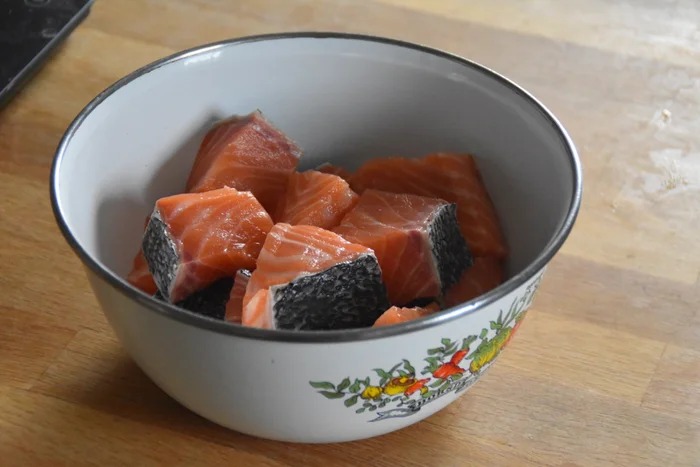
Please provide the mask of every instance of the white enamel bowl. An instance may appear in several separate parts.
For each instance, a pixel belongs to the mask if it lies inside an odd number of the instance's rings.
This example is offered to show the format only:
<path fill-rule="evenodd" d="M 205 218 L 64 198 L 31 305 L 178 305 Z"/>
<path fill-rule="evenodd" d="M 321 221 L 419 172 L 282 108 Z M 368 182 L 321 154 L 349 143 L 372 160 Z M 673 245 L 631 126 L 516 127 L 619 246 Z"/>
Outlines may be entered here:
<path fill-rule="evenodd" d="M 488 368 L 522 320 L 547 265 L 569 235 L 579 209 L 582 189 L 581 169 L 576 150 L 567 133 L 547 109 L 514 83 L 468 60 L 417 45 L 386 39 L 352 35 L 311 33 L 251 37 L 202 46 L 155 62 L 125 77 L 96 97 L 71 124 L 58 148 L 51 178 L 51 196 L 57 223 L 84 265 L 90 284 L 117 337 L 143 371 L 168 394 L 193 411 L 218 424 L 258 437 L 297 442 L 337 442 L 377 436 L 425 419 L 463 394 Z M 144 220 L 157 198 L 181 191 L 200 141 L 212 121 L 234 114 L 248 113 L 257 108 L 306 150 L 301 169 L 329 161 L 353 169 L 366 159 L 393 155 L 418 156 L 437 151 L 475 152 L 511 249 L 507 282 L 480 298 L 434 316 L 396 326 L 333 332 L 286 332 L 251 329 L 198 316 L 157 301 L 131 287 L 123 279 L 137 250 Z M 470 352 L 455 355 L 464 345 Z"/>

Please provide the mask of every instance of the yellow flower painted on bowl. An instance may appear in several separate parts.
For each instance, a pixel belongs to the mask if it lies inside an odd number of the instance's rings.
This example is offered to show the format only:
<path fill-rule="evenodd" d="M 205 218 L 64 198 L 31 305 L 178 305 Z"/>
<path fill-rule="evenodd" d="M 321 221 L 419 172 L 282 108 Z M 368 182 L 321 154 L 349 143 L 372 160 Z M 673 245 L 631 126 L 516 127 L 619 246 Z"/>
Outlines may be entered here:
<path fill-rule="evenodd" d="M 383 389 L 384 393 L 390 396 L 398 395 L 402 393 L 416 382 L 415 378 L 407 376 L 402 376 L 391 379 Z"/>
<path fill-rule="evenodd" d="M 367 386 L 361 395 L 361 398 L 367 400 L 371 400 L 376 399 L 380 397 L 382 393 L 382 388 L 378 386 Z"/>

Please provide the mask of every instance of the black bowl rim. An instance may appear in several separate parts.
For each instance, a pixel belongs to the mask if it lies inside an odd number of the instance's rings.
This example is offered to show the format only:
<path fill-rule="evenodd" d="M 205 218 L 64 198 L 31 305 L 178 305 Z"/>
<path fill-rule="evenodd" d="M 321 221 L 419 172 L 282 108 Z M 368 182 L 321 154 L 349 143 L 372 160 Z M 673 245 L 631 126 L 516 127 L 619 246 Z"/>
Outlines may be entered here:
<path fill-rule="evenodd" d="M 307 343 L 327 343 L 348 342 L 380 339 L 412 333 L 447 323 L 474 313 L 523 286 L 539 272 L 543 270 L 563 245 L 572 230 L 580 209 L 582 194 L 582 168 L 577 150 L 569 134 L 551 111 L 528 92 L 507 78 L 483 66 L 463 57 L 434 48 L 401 40 L 373 35 L 331 32 L 292 32 L 256 35 L 230 39 L 201 45 L 175 53 L 144 66 L 120 79 L 101 92 L 80 111 L 65 132 L 57 148 L 51 170 L 50 181 L 50 195 L 53 213 L 60 229 L 67 242 L 86 267 L 100 279 L 118 292 L 150 311 L 185 324 L 222 334 L 263 341 Z M 108 270 L 86 252 L 68 227 L 61 209 L 58 192 L 60 166 L 73 135 L 93 110 L 115 92 L 132 81 L 165 65 L 222 48 L 262 41 L 286 40 L 290 39 L 339 39 L 380 43 L 414 50 L 459 63 L 503 84 L 531 103 L 543 115 L 560 137 L 565 146 L 571 167 L 573 182 L 573 190 L 567 214 L 555 236 L 533 262 L 520 272 L 496 288 L 473 300 L 437 314 L 392 326 L 334 331 L 288 331 L 257 329 L 217 320 L 193 313 L 158 300 L 142 292 Z"/>

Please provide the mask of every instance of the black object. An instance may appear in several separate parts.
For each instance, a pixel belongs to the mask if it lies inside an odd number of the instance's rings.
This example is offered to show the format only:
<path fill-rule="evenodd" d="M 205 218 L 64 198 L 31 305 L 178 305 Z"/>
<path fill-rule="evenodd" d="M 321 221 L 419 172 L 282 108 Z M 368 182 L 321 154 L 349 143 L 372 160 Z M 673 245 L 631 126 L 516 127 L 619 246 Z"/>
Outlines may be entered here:
<path fill-rule="evenodd" d="M 0 0 L 0 108 L 6 104 L 46 61 L 49 56 L 87 15 L 94 0 Z"/>
<path fill-rule="evenodd" d="M 175 305 L 186 310 L 216 319 L 223 320 L 225 316 L 226 309 L 226 305 L 230 297 L 230 293 L 234 283 L 234 278 L 223 278 L 198 291 L 181 301 L 176 303 Z M 163 296 L 158 290 L 153 298 L 165 301 Z"/>
<path fill-rule="evenodd" d="M 226 305 L 230 297 L 230 293 L 234 283 L 234 278 L 223 278 L 196 292 L 176 304 L 178 306 L 187 310 L 216 319 L 223 320 L 225 316 Z"/>
<path fill-rule="evenodd" d="M 433 256 L 438 270 L 443 296 L 447 293 L 448 289 L 458 282 L 464 271 L 473 265 L 473 257 L 459 226 L 456 211 L 457 206 L 454 202 L 441 207 L 435 215 L 429 226 L 428 230 Z"/>
<path fill-rule="evenodd" d="M 373 255 L 363 255 L 353 261 L 338 264 L 318 273 L 300 277 L 284 285 L 270 287 L 273 297 L 273 311 L 274 325 L 275 329 L 298 330 L 331 330 L 370 327 L 390 306 L 378 261 Z"/>

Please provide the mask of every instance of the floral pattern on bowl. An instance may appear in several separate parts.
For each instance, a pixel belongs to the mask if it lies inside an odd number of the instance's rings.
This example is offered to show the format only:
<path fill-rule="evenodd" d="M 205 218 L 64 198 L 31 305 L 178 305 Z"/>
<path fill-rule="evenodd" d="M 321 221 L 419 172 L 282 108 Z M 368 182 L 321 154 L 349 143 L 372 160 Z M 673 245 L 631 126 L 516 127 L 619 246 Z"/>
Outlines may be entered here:
<path fill-rule="evenodd" d="M 376 376 L 367 376 L 363 379 L 346 377 L 338 385 L 325 381 L 310 381 L 310 385 L 326 398 L 342 400 L 346 407 L 355 409 L 355 413 L 376 412 L 377 417 L 367 420 L 371 422 L 413 415 L 423 406 L 445 395 L 463 392 L 474 384 L 507 346 L 521 325 L 542 278 L 541 274 L 526 290 L 522 297 L 516 297 L 506 315 L 501 311 L 497 319 L 490 322 L 489 328 L 483 328 L 480 334 L 457 339 L 442 338 L 439 346 L 427 350 L 427 355 L 423 360 L 426 364 L 419 374 L 410 360 L 404 359 L 389 369 L 375 368 Z"/>

